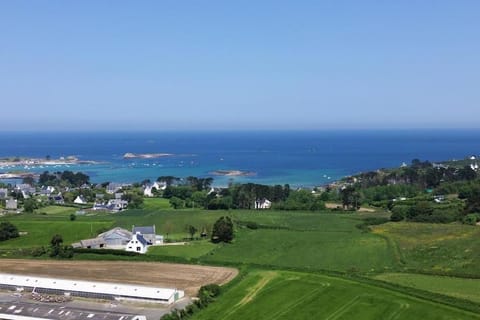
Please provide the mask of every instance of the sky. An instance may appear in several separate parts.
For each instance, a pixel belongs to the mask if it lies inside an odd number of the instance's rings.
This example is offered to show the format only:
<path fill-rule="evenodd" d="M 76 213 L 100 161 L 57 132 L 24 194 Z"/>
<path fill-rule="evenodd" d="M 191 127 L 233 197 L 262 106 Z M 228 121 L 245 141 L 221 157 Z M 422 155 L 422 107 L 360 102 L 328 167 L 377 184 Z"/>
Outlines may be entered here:
<path fill-rule="evenodd" d="M 480 0 L 330 1 L 209 1 L 166 0 L 156 1 L 30 1 L 0 1 L 0 131 L 103 130 L 291 130 L 415 128 L 480 128 Z"/>

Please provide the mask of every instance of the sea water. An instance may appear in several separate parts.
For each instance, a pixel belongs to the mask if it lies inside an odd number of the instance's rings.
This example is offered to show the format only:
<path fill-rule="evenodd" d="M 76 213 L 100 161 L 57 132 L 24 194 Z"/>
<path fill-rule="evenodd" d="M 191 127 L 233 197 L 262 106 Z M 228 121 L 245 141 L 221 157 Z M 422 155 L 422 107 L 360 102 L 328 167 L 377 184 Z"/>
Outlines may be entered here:
<path fill-rule="evenodd" d="M 80 160 L 90 160 L 100 162 L 96 164 L 36 166 L 30 167 L 0 168 L 0 173 L 11 171 L 22 171 L 39 173 L 45 171 L 82 171 L 90 176 L 92 182 L 139 182 L 146 179 L 155 180 L 160 176 L 170 175 L 183 178 L 189 176 L 214 177 L 214 185 L 223 186 L 231 182 L 249 182 L 267 184 L 289 184 L 296 187 L 309 187 L 323 185 L 348 175 L 384 167 L 398 167 L 404 162 L 408 163 L 415 158 L 433 161 L 460 159 L 480 153 L 480 130 L 346 130 L 340 131 L 327 130 L 323 131 L 287 131 L 195 132 L 95 132 L 0 132 L 0 157 L 27 157 L 44 158 L 48 155 L 53 159 L 75 155 Z M 169 153 L 173 156 L 151 159 L 124 159 L 123 154 L 128 153 Z M 251 176 L 213 176 L 215 170 L 239 170 L 256 173 Z"/>

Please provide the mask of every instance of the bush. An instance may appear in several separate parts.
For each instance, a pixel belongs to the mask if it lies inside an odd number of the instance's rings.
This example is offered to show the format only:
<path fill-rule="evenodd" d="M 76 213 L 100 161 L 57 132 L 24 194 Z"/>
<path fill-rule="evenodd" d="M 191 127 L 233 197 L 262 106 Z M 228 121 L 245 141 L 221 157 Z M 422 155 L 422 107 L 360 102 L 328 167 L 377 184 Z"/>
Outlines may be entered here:
<path fill-rule="evenodd" d="M 0 223 L 0 241 L 2 241 L 18 237 L 19 233 L 17 227 L 11 223 L 7 221 L 5 221 Z"/>
<path fill-rule="evenodd" d="M 480 221 L 480 214 L 479 214 L 473 213 L 475 214 L 469 214 L 465 216 L 462 220 L 463 223 L 465 224 L 472 225 L 476 225 L 477 222 Z"/>

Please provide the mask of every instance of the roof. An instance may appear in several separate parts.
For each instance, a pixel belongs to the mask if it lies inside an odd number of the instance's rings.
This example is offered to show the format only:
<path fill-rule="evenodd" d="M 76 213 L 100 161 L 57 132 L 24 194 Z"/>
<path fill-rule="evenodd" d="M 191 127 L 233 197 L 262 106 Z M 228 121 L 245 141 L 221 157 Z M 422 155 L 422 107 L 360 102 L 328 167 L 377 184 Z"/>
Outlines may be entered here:
<path fill-rule="evenodd" d="M 137 240 L 142 244 L 145 246 L 149 245 L 148 244 L 147 240 L 144 238 L 142 234 L 138 233 L 135 235 Z"/>
<path fill-rule="evenodd" d="M 0 284 L 9 285 L 30 287 L 45 288 L 69 291 L 76 291 L 92 293 L 107 294 L 122 297 L 128 297 L 140 299 L 150 299 L 168 301 L 178 292 L 180 297 L 182 297 L 184 293 L 175 289 L 160 288 L 135 285 L 130 285 L 102 282 L 86 281 L 82 281 L 30 276 L 17 275 L 0 273 Z"/>
<path fill-rule="evenodd" d="M 132 235 L 133 234 L 129 231 L 125 229 L 118 227 L 116 227 L 112 229 L 102 233 L 98 235 L 98 237 L 105 238 L 113 234 L 117 234 L 123 236 L 123 237 L 131 239 Z"/>
<path fill-rule="evenodd" d="M 96 245 L 105 244 L 105 242 L 103 238 L 100 238 L 99 237 L 95 238 L 82 240 L 80 240 L 80 243 L 82 247 L 92 246 Z"/>
<path fill-rule="evenodd" d="M 155 226 L 142 226 L 136 227 L 134 226 L 132 230 L 132 234 L 141 233 L 142 235 L 155 234 Z"/>

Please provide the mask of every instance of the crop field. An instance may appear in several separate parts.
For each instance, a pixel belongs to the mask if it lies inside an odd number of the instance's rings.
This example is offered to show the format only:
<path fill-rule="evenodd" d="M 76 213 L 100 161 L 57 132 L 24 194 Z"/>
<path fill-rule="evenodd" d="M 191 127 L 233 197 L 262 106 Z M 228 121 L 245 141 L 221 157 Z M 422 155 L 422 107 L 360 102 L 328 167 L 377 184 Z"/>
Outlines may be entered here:
<path fill-rule="evenodd" d="M 11 259 L 0 259 L 0 269 L 2 273 L 22 274 L 84 280 L 111 282 L 129 283 L 170 288 L 176 288 L 185 290 L 187 294 L 192 295 L 196 294 L 200 286 L 211 283 L 224 284 L 228 282 L 236 276 L 238 272 L 236 269 L 232 268 L 201 266 L 177 264 L 142 262 L 131 262 L 117 261 L 113 262 L 105 261 L 58 261 Z"/>
<path fill-rule="evenodd" d="M 450 277 L 418 274 L 396 273 L 386 273 L 375 276 L 375 279 L 383 280 L 384 281 L 424 290 L 442 294 L 458 298 L 469 300 L 480 304 L 480 279 L 471 279 Z"/>
<path fill-rule="evenodd" d="M 306 273 L 281 271 L 251 271 L 242 281 L 237 283 L 221 296 L 219 300 L 194 316 L 194 320 L 219 319 L 223 320 L 262 319 L 323 319 L 328 320 L 351 319 L 389 319 L 393 320 L 410 319 L 436 320 L 449 319 L 480 319 L 479 315 L 435 303 L 413 298 L 391 291 L 357 283 L 353 281 Z"/>

